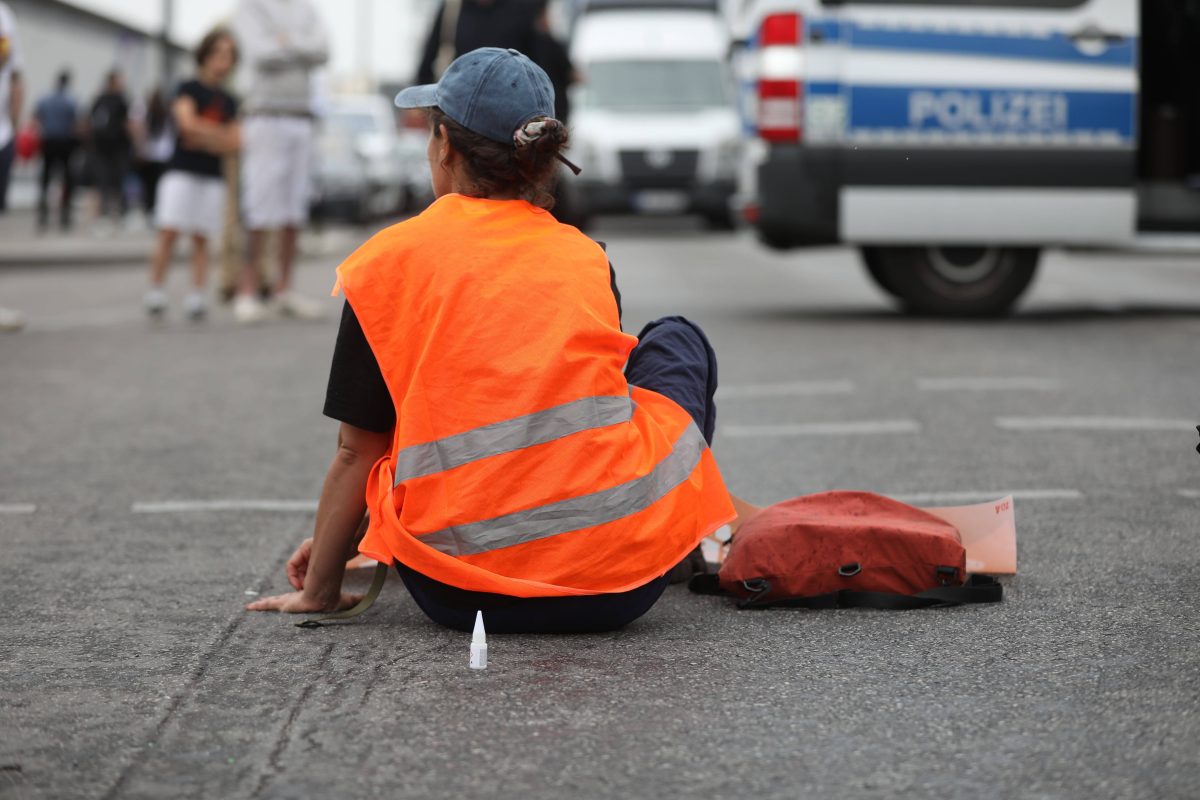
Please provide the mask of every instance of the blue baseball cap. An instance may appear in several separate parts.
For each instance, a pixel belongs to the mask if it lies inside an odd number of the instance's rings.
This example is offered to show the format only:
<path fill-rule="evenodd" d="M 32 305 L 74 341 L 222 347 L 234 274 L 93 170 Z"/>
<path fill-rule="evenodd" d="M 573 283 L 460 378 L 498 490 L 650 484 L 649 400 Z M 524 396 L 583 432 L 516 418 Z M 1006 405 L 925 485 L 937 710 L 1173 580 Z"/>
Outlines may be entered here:
<path fill-rule="evenodd" d="M 426 108 L 436 106 L 454 121 L 471 131 L 497 142 L 512 144 L 515 132 L 536 117 L 553 118 L 555 93 L 549 78 L 541 68 L 517 50 L 486 47 L 468 52 L 452 62 L 437 84 L 418 85 L 401 91 L 395 98 L 396 106 L 403 109 Z"/>

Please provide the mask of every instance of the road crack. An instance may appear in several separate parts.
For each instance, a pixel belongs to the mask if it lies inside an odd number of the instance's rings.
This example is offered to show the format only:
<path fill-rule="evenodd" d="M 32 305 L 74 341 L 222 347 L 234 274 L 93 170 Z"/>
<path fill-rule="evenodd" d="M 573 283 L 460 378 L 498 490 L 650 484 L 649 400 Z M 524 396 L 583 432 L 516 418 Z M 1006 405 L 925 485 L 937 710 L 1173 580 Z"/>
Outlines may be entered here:
<path fill-rule="evenodd" d="M 153 744 L 159 740 L 186 702 L 198 692 L 200 683 L 204 680 L 212 663 L 246 618 L 247 612 L 239 607 L 227 620 L 213 641 L 201 655 L 183 687 L 168 703 L 166 708 L 149 735 L 140 745 L 130 761 L 120 773 L 111 787 L 101 796 L 103 800 L 113 800 L 124 790 L 139 767 L 146 761 Z M 279 558 L 274 561 L 271 568 L 259 583 L 259 591 L 269 584 L 271 574 L 275 574 L 286 561 L 294 549 L 292 536 Z"/>
<path fill-rule="evenodd" d="M 310 680 L 303 687 L 292 704 L 268 758 L 269 771 L 262 775 L 257 786 L 250 796 L 260 797 L 275 776 L 285 771 L 281 762 L 282 756 L 292 738 L 292 731 L 299 714 L 311 695 L 315 685 L 314 681 Z M 316 664 L 316 675 L 324 676 L 335 645 L 331 642 L 324 646 Z"/>

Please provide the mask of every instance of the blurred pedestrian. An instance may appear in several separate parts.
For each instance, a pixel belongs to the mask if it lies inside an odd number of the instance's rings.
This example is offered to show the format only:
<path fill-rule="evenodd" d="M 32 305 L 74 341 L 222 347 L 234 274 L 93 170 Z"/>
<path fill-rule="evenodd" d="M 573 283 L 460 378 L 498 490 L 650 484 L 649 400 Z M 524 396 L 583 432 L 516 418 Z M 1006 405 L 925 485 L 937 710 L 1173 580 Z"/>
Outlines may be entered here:
<path fill-rule="evenodd" d="M 548 0 L 542 0 L 540 10 L 535 19 L 531 50 L 526 55 L 536 64 L 544 70 L 549 78 L 555 94 L 555 117 L 567 125 L 570 116 L 569 87 L 579 79 L 570 58 L 567 46 L 554 35 L 550 25 Z"/>
<path fill-rule="evenodd" d="M 220 234 L 224 218 L 225 185 L 222 175 L 221 157 L 240 148 L 240 135 L 236 100 L 221 87 L 236 63 L 237 51 L 233 35 L 225 29 L 216 29 L 205 36 L 196 51 L 197 76 L 180 85 L 171 109 L 178 137 L 159 190 L 155 213 L 158 237 L 151 265 L 150 286 L 145 297 L 145 307 L 152 316 L 160 316 L 166 309 L 165 277 L 176 239 L 180 233 L 190 234 L 192 241 L 192 287 L 185 301 L 185 311 L 192 320 L 205 317 L 209 241 Z"/>
<path fill-rule="evenodd" d="M 566 48 L 550 31 L 548 0 L 444 0 L 431 29 L 417 73 L 417 83 L 426 84 L 434 82 L 455 57 L 481 47 L 511 48 L 523 53 L 546 72 L 554 89 L 556 118 L 565 123 L 569 117 L 568 86 L 577 79 Z M 559 182 L 555 187 L 554 217 L 566 223 L 581 226 L 586 220 L 578 214 L 580 207 L 565 183 Z"/>
<path fill-rule="evenodd" d="M 314 136 L 312 71 L 328 60 L 328 38 L 324 25 L 310 0 L 240 0 L 235 17 L 235 28 L 248 70 L 242 161 L 242 209 L 247 235 L 247 248 L 234 309 L 237 321 L 254 324 L 265 318 L 255 267 L 269 232 L 279 230 L 279 268 L 273 297 L 281 314 L 306 318 L 320 317 L 320 305 L 295 293 L 292 288 L 292 275 L 300 229 L 308 221 Z"/>
<path fill-rule="evenodd" d="M 15 152 L 15 140 L 24 99 L 24 86 L 22 74 L 22 53 L 17 34 L 15 18 L 8 4 L 0 1 L 0 213 L 7 211 L 7 195 Z"/>
<path fill-rule="evenodd" d="M 48 229 L 50 208 L 49 197 L 51 184 L 57 176 L 61 183 L 59 206 L 59 220 L 62 231 L 71 227 L 73 188 L 72 158 L 78 146 L 78 105 L 70 90 L 71 73 L 64 69 L 58 76 L 55 89 L 41 98 L 36 104 L 34 116 L 41 141 L 42 162 L 37 223 L 40 232 Z"/>
<path fill-rule="evenodd" d="M 569 87 L 579 79 L 570 58 L 567 46 L 554 35 L 550 25 L 548 0 L 541 0 L 539 14 L 535 17 L 531 51 L 526 55 L 546 72 L 554 91 L 555 117 L 565 124 L 569 123 L 570 114 Z M 555 202 L 552 212 L 559 221 L 584 229 L 587 219 L 570 183 L 561 179 L 555 184 L 554 191 Z"/>
<path fill-rule="evenodd" d="M 141 199 L 146 221 L 153 221 L 159 182 L 165 172 L 174 151 L 176 134 L 170 120 L 170 113 L 163 90 L 156 86 L 149 94 L 138 118 L 136 126 L 135 170 L 141 187 Z"/>
<path fill-rule="evenodd" d="M 417 84 L 427 84 L 436 81 L 452 61 L 460 55 L 481 47 L 513 48 L 528 55 L 534 48 L 535 20 L 544 5 L 540 0 L 443 0 L 426 41 L 422 57 L 417 69 Z"/>
<path fill-rule="evenodd" d="M 124 88 L 123 76 L 119 70 L 113 69 L 107 75 L 104 88 L 92 105 L 88 120 L 88 131 L 92 150 L 93 164 L 98 195 L 98 232 L 107 233 L 106 219 L 111 215 L 119 222 L 124 219 L 127 207 L 124 191 L 124 182 L 129 169 L 132 139 L 130 130 L 129 105 Z"/>
<path fill-rule="evenodd" d="M 14 15 L 7 3 L 0 2 L 0 215 L 7 210 L 7 194 L 11 169 L 15 153 L 15 137 L 20 117 L 24 94 L 22 76 L 21 49 L 18 39 Z M 24 325 L 24 316 L 18 310 L 0 306 L 0 331 L 9 332 L 21 329 Z"/>

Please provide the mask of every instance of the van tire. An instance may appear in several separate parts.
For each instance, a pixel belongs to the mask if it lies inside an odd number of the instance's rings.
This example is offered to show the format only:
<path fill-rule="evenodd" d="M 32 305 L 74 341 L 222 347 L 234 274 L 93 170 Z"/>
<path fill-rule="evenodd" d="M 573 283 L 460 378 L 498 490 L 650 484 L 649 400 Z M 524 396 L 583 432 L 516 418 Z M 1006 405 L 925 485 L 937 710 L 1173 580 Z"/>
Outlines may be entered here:
<path fill-rule="evenodd" d="M 876 281 L 899 298 L 907 312 L 924 315 L 964 317 L 997 316 L 1008 313 L 1033 280 L 1039 257 L 1039 249 L 974 246 L 927 246 L 923 247 L 881 247 L 873 258 L 880 274 Z"/>
<path fill-rule="evenodd" d="M 879 288 L 894 298 L 900 298 L 894 285 L 890 282 L 889 277 L 882 265 L 882 257 L 880 248 L 874 247 L 862 247 L 859 252 L 865 269 L 872 280 Z"/>

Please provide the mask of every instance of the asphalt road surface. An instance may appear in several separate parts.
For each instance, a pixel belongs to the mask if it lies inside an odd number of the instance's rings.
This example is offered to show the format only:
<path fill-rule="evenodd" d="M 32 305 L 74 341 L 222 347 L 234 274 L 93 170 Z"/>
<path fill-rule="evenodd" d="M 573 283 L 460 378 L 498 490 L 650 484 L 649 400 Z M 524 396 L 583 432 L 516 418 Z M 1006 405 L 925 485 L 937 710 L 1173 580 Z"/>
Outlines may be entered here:
<path fill-rule="evenodd" d="M 572 637 L 491 636 L 488 670 L 467 670 L 469 636 L 432 626 L 393 577 L 375 609 L 356 623 L 308 632 L 286 617 L 241 611 L 250 596 L 285 589 L 284 558 L 311 529 L 313 505 L 335 442 L 335 425 L 320 414 L 339 301 L 324 322 L 237 327 L 222 309 L 203 325 L 188 324 L 176 310 L 160 325 L 141 317 L 142 264 L 0 270 L 0 301 L 26 311 L 28 329 L 0 338 L 0 796 L 6 798 L 351 797 L 1180 798 L 1200 797 L 1200 596 L 1197 590 L 1200 466 L 1192 425 L 1200 419 L 1200 260 L 1049 254 L 1035 287 L 1015 318 L 982 322 L 917 321 L 896 314 L 845 249 L 771 255 L 747 237 L 703 233 L 685 223 L 616 222 L 603 228 L 625 295 L 627 329 L 666 313 L 685 313 L 706 328 L 721 357 L 720 423 L 715 450 L 732 489 L 760 503 L 832 488 L 868 489 L 932 505 L 1016 495 L 1020 569 L 1001 605 L 914 612 L 743 612 L 675 586 L 646 617 L 618 634 Z M 336 256 L 306 260 L 300 282 L 313 296 L 328 293 Z"/>

